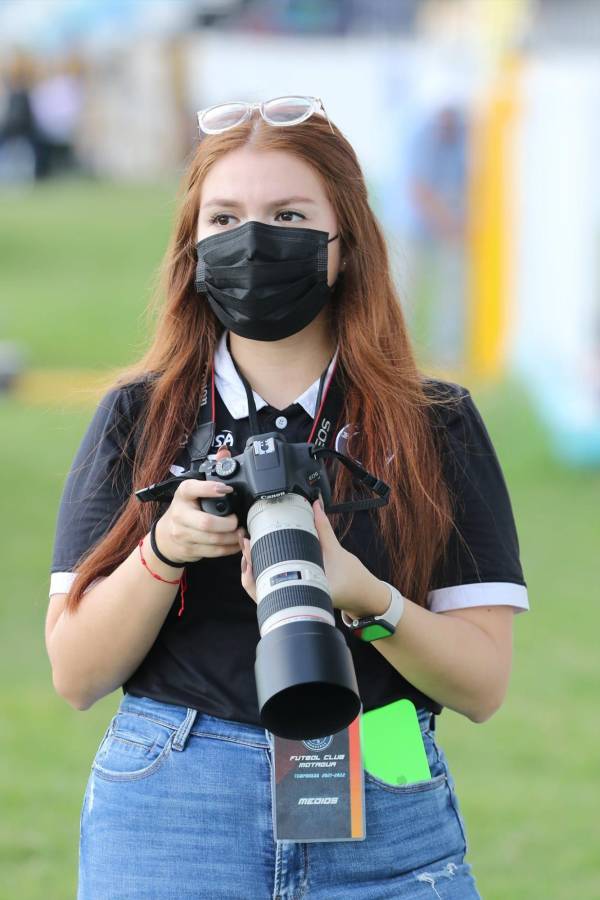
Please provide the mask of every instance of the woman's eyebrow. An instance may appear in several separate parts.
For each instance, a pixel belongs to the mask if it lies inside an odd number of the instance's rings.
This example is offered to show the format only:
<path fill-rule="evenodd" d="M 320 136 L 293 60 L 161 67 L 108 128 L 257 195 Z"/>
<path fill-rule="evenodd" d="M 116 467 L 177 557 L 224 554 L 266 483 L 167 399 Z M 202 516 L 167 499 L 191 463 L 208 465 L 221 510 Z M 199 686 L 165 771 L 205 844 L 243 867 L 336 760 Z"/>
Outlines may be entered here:
<path fill-rule="evenodd" d="M 202 204 L 202 208 L 214 207 L 215 206 L 231 208 L 240 208 L 243 204 L 231 198 L 212 198 Z M 269 202 L 267 205 L 272 207 L 279 206 L 284 206 L 293 203 L 307 203 L 314 204 L 317 202 L 310 198 L 298 196 L 293 196 Z"/>

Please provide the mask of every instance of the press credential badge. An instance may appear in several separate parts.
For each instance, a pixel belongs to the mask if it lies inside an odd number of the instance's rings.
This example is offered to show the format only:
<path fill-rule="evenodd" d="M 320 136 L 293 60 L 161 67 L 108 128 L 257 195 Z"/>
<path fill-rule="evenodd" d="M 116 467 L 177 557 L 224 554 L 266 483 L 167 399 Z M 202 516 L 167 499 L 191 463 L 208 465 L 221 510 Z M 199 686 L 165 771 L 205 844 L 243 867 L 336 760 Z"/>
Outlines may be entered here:
<path fill-rule="evenodd" d="M 273 735 L 273 765 L 272 783 L 275 839 L 303 842 L 353 840 L 365 840 L 365 824 L 364 782 L 360 740 L 359 715 L 348 727 L 333 735 L 304 741 L 284 739 Z"/>

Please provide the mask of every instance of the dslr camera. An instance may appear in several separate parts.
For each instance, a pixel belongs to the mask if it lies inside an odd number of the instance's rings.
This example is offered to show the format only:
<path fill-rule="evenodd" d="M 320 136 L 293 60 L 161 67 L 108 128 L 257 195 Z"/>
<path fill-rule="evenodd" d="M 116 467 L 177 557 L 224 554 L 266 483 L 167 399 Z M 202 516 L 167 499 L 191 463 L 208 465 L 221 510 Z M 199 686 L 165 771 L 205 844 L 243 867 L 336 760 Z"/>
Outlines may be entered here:
<path fill-rule="evenodd" d="M 196 468 L 135 492 L 140 501 L 171 499 L 179 483 L 191 477 L 230 484 L 235 490 L 220 498 L 199 498 L 202 511 L 224 517 L 234 512 L 250 536 L 252 568 L 256 579 L 258 625 L 261 637 L 256 649 L 255 674 L 261 724 L 275 735 L 290 739 L 304 740 L 334 734 L 350 724 L 360 712 L 361 703 L 351 654 L 341 630 L 337 628 L 311 503 L 321 495 L 327 512 L 386 503 L 390 488 L 341 453 L 309 443 L 289 443 L 278 432 L 249 436 L 242 454 L 217 460 L 206 459 Z M 383 499 L 331 506 L 331 489 L 323 458 L 327 453 L 338 458 Z"/>

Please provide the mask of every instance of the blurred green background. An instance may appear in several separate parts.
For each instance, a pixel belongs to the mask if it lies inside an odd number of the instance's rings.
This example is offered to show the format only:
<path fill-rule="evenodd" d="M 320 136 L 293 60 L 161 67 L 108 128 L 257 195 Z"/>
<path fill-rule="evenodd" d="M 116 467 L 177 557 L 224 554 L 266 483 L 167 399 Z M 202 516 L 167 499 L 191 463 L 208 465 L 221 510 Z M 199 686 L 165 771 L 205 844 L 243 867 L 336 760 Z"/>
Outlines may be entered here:
<path fill-rule="evenodd" d="M 21 342 L 29 350 L 32 370 L 15 392 L 0 399 L 2 446 L 2 599 L 0 609 L 3 643 L 0 659 L 0 795 L 0 896 L 3 900 L 75 897 L 80 808 L 92 758 L 122 693 L 114 693 L 83 713 L 75 710 L 54 693 L 43 637 L 55 514 L 64 479 L 97 398 L 85 370 L 95 370 L 101 377 L 136 358 L 145 341 L 144 311 L 173 220 L 178 185 L 120 185 L 72 179 L 3 194 L 0 221 L 0 269 L 2 273 L 1 337 Z M 600 898 L 597 835 L 597 750 L 599 529 L 600 473 L 565 470 L 552 461 L 543 431 L 521 385 L 516 383 L 482 384 L 461 375 L 482 411 L 504 469 L 518 525 L 532 611 L 515 617 L 514 666 L 509 694 L 501 710 L 480 726 L 446 709 L 438 721 L 438 741 L 447 754 L 467 826 L 468 856 L 482 896 L 488 900 Z"/>

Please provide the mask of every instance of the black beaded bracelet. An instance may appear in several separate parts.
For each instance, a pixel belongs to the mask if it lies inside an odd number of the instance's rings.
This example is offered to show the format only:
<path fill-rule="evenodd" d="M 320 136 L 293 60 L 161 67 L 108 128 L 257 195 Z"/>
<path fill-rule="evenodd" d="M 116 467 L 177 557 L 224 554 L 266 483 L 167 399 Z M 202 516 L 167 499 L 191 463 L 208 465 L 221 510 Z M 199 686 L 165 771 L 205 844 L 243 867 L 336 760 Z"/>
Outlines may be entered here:
<path fill-rule="evenodd" d="M 181 568 L 185 566 L 186 562 L 174 562 L 163 555 L 159 550 L 156 543 L 155 531 L 158 520 L 153 522 L 150 532 L 150 543 L 152 551 L 159 560 L 165 564 L 175 568 Z"/>

